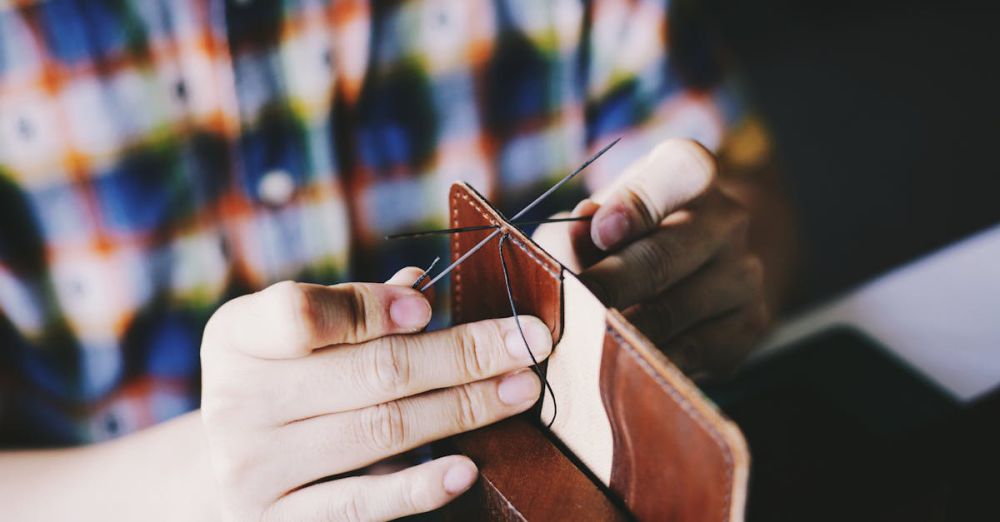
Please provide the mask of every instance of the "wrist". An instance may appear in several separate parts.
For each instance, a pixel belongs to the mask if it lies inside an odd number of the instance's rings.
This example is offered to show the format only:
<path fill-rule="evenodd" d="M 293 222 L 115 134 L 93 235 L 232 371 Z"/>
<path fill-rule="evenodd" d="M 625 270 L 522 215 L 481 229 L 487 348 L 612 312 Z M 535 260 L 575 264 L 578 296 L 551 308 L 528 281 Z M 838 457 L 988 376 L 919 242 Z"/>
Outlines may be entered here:
<path fill-rule="evenodd" d="M 218 520 L 220 511 L 216 484 L 211 469 L 209 452 L 200 411 L 194 411 L 130 436 L 108 443 L 88 448 L 86 458 L 91 469 L 104 469 L 117 483 L 103 488 L 109 492 L 109 505 L 117 505 L 115 519 L 174 520 Z"/>

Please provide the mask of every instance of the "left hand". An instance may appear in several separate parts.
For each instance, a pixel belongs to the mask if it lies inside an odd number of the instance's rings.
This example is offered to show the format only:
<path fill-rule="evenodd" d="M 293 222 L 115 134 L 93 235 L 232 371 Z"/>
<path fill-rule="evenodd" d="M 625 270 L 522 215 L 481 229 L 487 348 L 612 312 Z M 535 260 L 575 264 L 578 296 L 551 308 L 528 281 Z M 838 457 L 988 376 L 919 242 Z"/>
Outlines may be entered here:
<path fill-rule="evenodd" d="M 571 216 L 594 216 L 591 222 L 554 223 L 541 226 L 534 238 L 583 280 L 608 307 L 617 308 L 687 373 L 727 374 L 733 371 L 761 336 L 770 320 L 764 296 L 763 266 L 759 257 L 748 249 L 749 212 L 722 191 L 716 181 L 718 167 L 714 156 L 698 143 L 688 140 L 667 140 L 629 167 L 613 185 L 578 204 Z"/>

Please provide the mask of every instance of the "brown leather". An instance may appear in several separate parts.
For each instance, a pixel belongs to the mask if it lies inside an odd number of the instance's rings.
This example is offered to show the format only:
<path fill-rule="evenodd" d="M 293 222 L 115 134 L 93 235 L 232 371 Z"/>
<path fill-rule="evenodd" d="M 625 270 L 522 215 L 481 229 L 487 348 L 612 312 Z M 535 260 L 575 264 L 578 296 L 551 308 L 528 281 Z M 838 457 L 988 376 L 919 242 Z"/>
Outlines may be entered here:
<path fill-rule="evenodd" d="M 560 448 L 547 438 L 555 436 L 536 422 L 508 421 L 453 438 L 458 450 L 471 456 L 480 466 L 482 480 L 457 505 L 481 504 L 479 515 L 498 520 L 543 520 L 568 518 L 568 512 L 537 509 L 544 498 L 559 506 L 568 497 L 593 510 L 622 503 L 640 520 L 717 521 L 741 520 L 749 461 L 742 435 L 656 347 L 614 310 L 604 310 L 605 331 L 599 372 L 587 383 L 588 376 L 560 374 L 562 381 L 601 388 L 590 406 L 601 409 L 600 418 L 610 422 L 611 432 L 605 453 L 597 452 L 599 458 L 583 459 L 578 455 L 564 455 L 562 460 L 552 457 Z M 538 316 L 548 325 L 558 343 L 566 314 L 574 314 L 574 303 L 563 302 L 565 269 L 528 238 L 504 222 L 503 217 L 467 184 L 454 184 L 450 193 L 452 227 L 498 224 L 511 236 L 504 249 L 518 312 Z M 511 316 L 495 239 L 453 271 L 452 313 L 458 323 Z M 457 259 L 492 231 L 453 234 L 452 259 Z M 580 470 L 583 461 L 599 462 L 610 453 L 610 474 L 599 478 L 594 469 Z M 597 440 L 578 430 L 561 438 Z M 560 357 L 572 356 L 573 346 L 559 346 Z M 614 498 L 610 503 L 600 488 L 607 487 Z M 595 510 L 583 519 L 602 519 Z"/>
<path fill-rule="evenodd" d="M 599 487 L 553 444 L 525 414 L 461 436 L 455 440 L 457 449 L 474 460 L 481 469 L 481 479 L 471 491 L 452 503 L 444 513 L 446 519 L 459 521 L 476 520 L 523 521 L 548 520 L 629 520 L 628 513 L 612 502 Z"/>
<path fill-rule="evenodd" d="M 513 294 L 519 314 L 537 316 L 549 326 L 553 339 L 558 340 L 561 333 L 561 265 L 530 240 L 508 225 L 504 230 L 512 233 L 509 241 L 505 242 L 504 253 L 512 283 Z M 452 316 L 456 324 L 491 318 L 510 317 L 511 312 L 498 254 L 499 240 L 495 239 L 452 271 Z M 467 184 L 454 184 L 450 193 L 452 227 L 491 225 L 503 223 L 501 215 Z M 453 234 L 451 249 L 453 261 L 489 235 L 492 230 Z"/>
<path fill-rule="evenodd" d="M 618 313 L 613 310 L 609 313 L 600 375 L 602 399 L 611 421 L 614 444 L 610 489 L 626 502 L 630 512 L 642 520 L 715 521 L 732 519 L 736 451 L 743 448 L 734 433 L 711 412 L 702 411 L 708 404 L 691 395 L 698 393 L 686 379 Z"/>

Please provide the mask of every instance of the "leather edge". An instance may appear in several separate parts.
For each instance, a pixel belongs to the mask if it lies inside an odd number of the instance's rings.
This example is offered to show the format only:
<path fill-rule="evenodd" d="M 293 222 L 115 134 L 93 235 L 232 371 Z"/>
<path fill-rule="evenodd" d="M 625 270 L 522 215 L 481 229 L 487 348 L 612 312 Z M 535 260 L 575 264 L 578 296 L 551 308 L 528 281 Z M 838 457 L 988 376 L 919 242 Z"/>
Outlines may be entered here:
<path fill-rule="evenodd" d="M 556 321 L 556 327 L 553 333 L 553 344 L 557 344 L 562 339 L 564 322 L 563 315 L 564 305 L 563 301 L 564 293 L 563 287 L 564 267 L 529 237 L 508 222 L 504 216 L 481 194 L 467 182 L 456 182 L 451 185 L 448 201 L 453 202 L 460 198 L 467 199 L 491 224 L 500 225 L 505 232 L 509 233 L 511 242 L 523 250 L 559 282 Z M 454 283 L 451 299 L 451 307 L 453 311 L 459 311 L 462 297 L 460 267 L 455 267 L 453 279 Z M 453 237 L 451 245 L 451 262 L 455 261 L 466 252 L 459 252 L 457 237 Z M 453 206 L 450 210 L 450 227 L 455 228 L 460 226 L 457 209 Z"/>
<path fill-rule="evenodd" d="M 744 518 L 750 459 L 749 451 L 742 433 L 736 424 L 727 418 L 707 399 L 703 396 L 699 388 L 615 309 L 609 307 L 607 315 L 607 327 L 609 331 L 621 337 L 627 346 L 633 350 L 629 352 L 643 361 L 664 384 L 677 393 L 668 393 L 720 446 L 720 450 L 727 454 L 730 476 L 728 514 L 722 519 L 732 522 L 742 521 Z"/>

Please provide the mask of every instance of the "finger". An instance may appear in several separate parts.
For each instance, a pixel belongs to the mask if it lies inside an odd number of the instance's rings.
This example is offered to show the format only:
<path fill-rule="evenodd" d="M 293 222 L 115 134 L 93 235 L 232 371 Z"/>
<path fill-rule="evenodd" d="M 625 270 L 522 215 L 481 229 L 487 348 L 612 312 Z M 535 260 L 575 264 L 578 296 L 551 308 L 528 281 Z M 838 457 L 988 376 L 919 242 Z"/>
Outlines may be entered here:
<path fill-rule="evenodd" d="M 215 313 L 206 328 L 206 345 L 220 344 L 248 355 L 269 359 L 282 359 L 302 357 L 317 348 L 340 343 L 357 343 L 391 334 L 417 332 L 426 325 L 431 315 L 431 305 L 420 292 L 406 287 L 364 283 L 352 283 L 327 286 L 286 281 L 275 284 L 259 292 L 243 296 L 228 302 Z"/>
<path fill-rule="evenodd" d="M 270 513 L 268 520 L 335 521 L 354 521 L 389 520 L 433 510 L 443 506 L 467 490 L 478 478 L 478 470 L 473 462 L 465 456 L 454 455 L 444 457 L 387 475 L 352 477 L 314 485 L 294 492 L 279 500 Z"/>
<path fill-rule="evenodd" d="M 601 203 L 601 207 L 596 213 L 590 227 L 593 243 L 602 250 L 612 250 L 655 229 L 665 217 L 707 192 L 714 182 L 717 172 L 716 160 L 710 152 L 693 140 L 667 140 L 659 145 L 629 168 L 609 191 L 595 196 Z"/>
<path fill-rule="evenodd" d="M 285 361 L 270 366 L 271 375 L 276 376 L 270 388 L 300 390 L 296 393 L 275 395 L 273 410 L 279 412 L 278 421 L 288 422 L 313 416 L 346 411 L 382 403 L 432 390 L 478 381 L 532 365 L 531 355 L 541 362 L 551 353 L 552 339 L 549 329 L 541 320 L 528 316 L 519 316 L 531 354 L 526 347 L 513 318 L 480 321 L 424 334 L 386 337 L 358 345 L 340 345 L 318 352 L 307 358 Z"/>
<path fill-rule="evenodd" d="M 664 293 L 629 309 L 624 315 L 654 343 L 660 344 L 697 323 L 735 310 L 756 298 L 762 297 L 763 287 L 763 267 L 758 257 L 748 254 L 742 256 L 717 259 Z"/>
<path fill-rule="evenodd" d="M 604 256 L 604 252 L 594 243 L 591 234 L 592 222 L 580 221 L 578 222 L 570 222 L 569 235 L 573 250 L 581 267 L 588 267 Z M 573 210 L 572 217 L 591 217 L 595 215 L 601 206 L 589 199 L 584 199 Z"/>
<path fill-rule="evenodd" d="M 737 204 L 717 191 L 712 191 L 697 209 L 677 211 L 665 220 L 658 231 L 606 257 L 581 273 L 581 277 L 606 305 L 622 310 L 652 298 L 691 274 L 711 259 L 725 246 L 741 240 L 737 238 L 745 236 L 748 225 L 746 212 Z"/>
<path fill-rule="evenodd" d="M 700 323 L 667 342 L 664 351 L 671 360 L 687 374 L 705 372 L 712 375 L 725 376 L 733 373 L 765 331 L 769 318 L 769 311 L 763 301 L 756 301 L 749 305 L 723 316 Z"/>
<path fill-rule="evenodd" d="M 409 287 L 412 288 L 414 284 L 425 274 L 425 270 L 418 267 L 407 267 L 402 269 L 392 276 L 385 284 L 390 285 Z M 434 286 L 422 292 L 429 303 L 433 303 L 436 296 Z"/>
<path fill-rule="evenodd" d="M 424 270 L 418 267 L 411 266 L 399 270 L 384 283 L 388 285 L 405 286 L 410 286 L 420 277 L 424 274 Z"/>
<path fill-rule="evenodd" d="M 489 424 L 527 410 L 540 396 L 540 381 L 531 370 L 522 370 L 505 376 L 439 390 L 353 411 L 316 417 L 287 425 L 277 432 L 283 458 L 264 465 L 270 468 L 260 474 L 268 480 L 280 478 L 288 483 L 302 484 L 362 467 L 421 445 Z M 330 437 L 335 433 L 344 436 Z"/>

